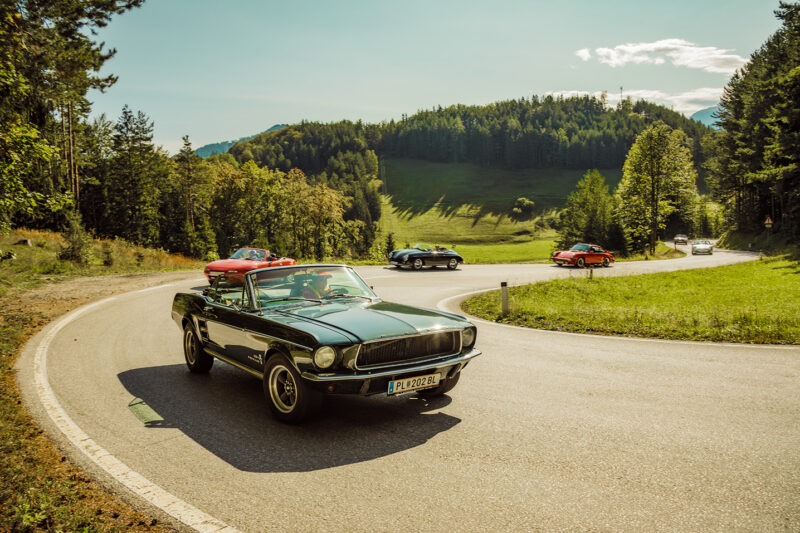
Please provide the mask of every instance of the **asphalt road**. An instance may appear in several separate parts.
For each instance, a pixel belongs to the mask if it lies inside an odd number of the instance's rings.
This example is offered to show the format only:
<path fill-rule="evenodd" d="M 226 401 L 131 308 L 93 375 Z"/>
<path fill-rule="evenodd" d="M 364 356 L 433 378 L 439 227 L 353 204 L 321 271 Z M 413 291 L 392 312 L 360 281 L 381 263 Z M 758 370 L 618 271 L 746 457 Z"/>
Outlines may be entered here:
<path fill-rule="evenodd" d="M 479 322 L 477 347 L 484 353 L 467 367 L 458 386 L 447 396 L 431 402 L 415 397 L 331 398 L 321 416 L 300 427 L 282 425 L 269 416 L 258 380 L 217 361 L 209 375 L 190 375 L 183 362 L 180 331 L 168 316 L 174 291 L 205 286 L 199 280 L 122 296 L 91 308 L 50 336 L 46 370 L 51 389 L 66 413 L 97 445 L 164 490 L 230 526 L 245 531 L 497 531 L 566 530 L 663 531 L 800 531 L 800 348 L 748 346 L 624 339 L 537 331 Z M 400 271 L 389 267 L 361 267 L 357 269 L 382 298 L 429 307 L 456 307 L 459 295 L 476 290 L 572 275 L 586 275 L 586 271 L 543 265 L 466 265 L 457 270 Z M 621 264 L 593 270 L 595 275 L 619 275 L 718 265 L 753 259 L 750 254 L 717 251 L 713 256 Z M 34 386 L 32 357 L 20 359 L 20 383 L 29 408 L 55 439 L 70 448 L 42 408 Z M 97 477 L 110 479 L 77 453 L 73 455 Z"/>

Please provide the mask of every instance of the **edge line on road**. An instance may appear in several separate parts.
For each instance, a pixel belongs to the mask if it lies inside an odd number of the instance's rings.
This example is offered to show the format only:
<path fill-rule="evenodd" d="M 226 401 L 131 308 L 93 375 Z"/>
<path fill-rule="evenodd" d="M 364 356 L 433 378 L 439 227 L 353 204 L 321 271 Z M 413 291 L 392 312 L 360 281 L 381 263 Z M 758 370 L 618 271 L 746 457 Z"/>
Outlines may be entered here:
<path fill-rule="evenodd" d="M 35 387 L 41 404 L 56 426 L 76 448 L 123 486 L 138 496 L 184 524 L 198 531 L 205 533 L 219 532 L 234 533 L 239 531 L 173 495 L 129 467 L 95 442 L 75 423 L 60 404 L 49 383 L 47 372 L 47 356 L 50 345 L 58 333 L 72 321 L 89 311 L 127 294 L 133 294 L 168 287 L 175 284 L 171 283 L 106 298 L 79 308 L 65 315 L 52 324 L 35 347 L 33 364 Z"/>

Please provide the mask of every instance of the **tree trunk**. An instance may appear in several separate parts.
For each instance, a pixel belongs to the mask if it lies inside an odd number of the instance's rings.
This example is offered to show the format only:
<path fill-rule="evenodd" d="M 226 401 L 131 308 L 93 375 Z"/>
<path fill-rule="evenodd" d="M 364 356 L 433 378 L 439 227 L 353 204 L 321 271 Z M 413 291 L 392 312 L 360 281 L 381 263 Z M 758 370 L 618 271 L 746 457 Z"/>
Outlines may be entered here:
<path fill-rule="evenodd" d="M 68 102 L 68 122 L 69 144 L 71 179 L 71 183 L 75 204 L 74 208 L 77 212 L 79 208 L 79 199 L 80 195 L 79 188 L 79 183 L 77 171 L 77 164 L 74 157 L 74 142 L 72 112 L 72 107 L 71 102 Z"/>

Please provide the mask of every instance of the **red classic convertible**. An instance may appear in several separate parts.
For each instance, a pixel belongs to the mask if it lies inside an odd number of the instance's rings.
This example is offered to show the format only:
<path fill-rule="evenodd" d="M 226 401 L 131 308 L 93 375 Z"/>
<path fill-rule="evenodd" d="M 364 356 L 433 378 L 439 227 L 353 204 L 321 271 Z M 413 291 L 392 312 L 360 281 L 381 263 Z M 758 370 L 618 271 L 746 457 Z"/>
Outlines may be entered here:
<path fill-rule="evenodd" d="M 239 274 L 243 275 L 251 270 L 269 267 L 296 265 L 296 260 L 283 257 L 279 258 L 271 254 L 269 250 L 252 248 L 241 248 L 234 253 L 230 258 L 216 261 L 209 263 L 205 268 L 204 273 L 208 279 L 212 284 L 216 276 L 225 273 L 234 275 Z"/>
<path fill-rule="evenodd" d="M 571 265 L 581 268 L 592 265 L 600 265 L 607 267 L 614 262 L 614 257 L 612 253 L 605 250 L 598 245 L 581 243 L 573 246 L 570 250 L 554 252 L 551 258 L 558 266 Z"/>

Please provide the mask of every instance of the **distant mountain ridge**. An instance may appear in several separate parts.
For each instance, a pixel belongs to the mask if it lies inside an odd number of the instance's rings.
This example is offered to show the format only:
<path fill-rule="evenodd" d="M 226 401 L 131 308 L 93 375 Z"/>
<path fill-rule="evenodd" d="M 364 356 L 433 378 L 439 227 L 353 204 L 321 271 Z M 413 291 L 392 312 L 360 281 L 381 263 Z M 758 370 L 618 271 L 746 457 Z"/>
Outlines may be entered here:
<path fill-rule="evenodd" d="M 262 134 L 280 130 L 288 126 L 287 124 L 277 124 L 266 130 L 256 134 L 229 141 L 224 141 L 205 145 L 196 149 L 193 153 L 199 156 L 205 158 L 213 155 L 227 152 L 229 148 L 238 142 L 251 140 L 257 136 Z"/>
<path fill-rule="evenodd" d="M 707 126 L 714 128 L 719 128 L 716 124 L 717 118 L 718 117 L 712 116 L 719 111 L 720 107 L 718 106 L 714 106 L 700 110 L 691 115 L 690 118 L 699 122 Z"/>

